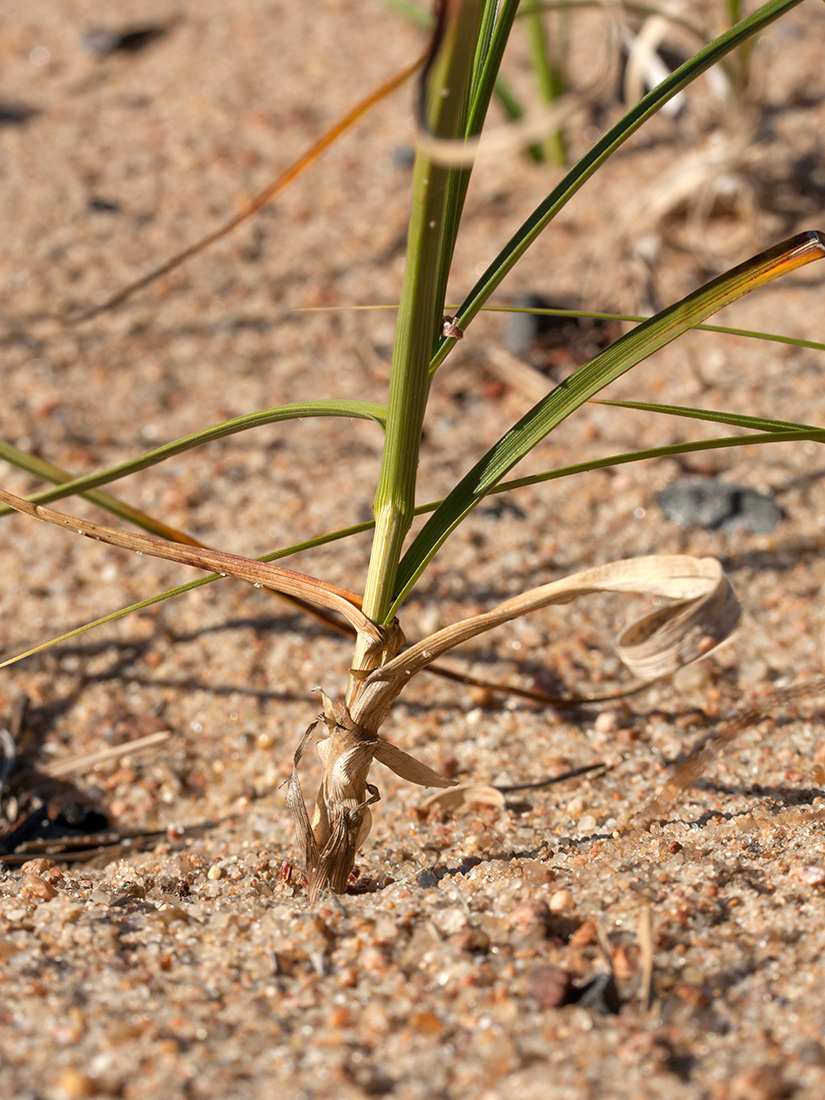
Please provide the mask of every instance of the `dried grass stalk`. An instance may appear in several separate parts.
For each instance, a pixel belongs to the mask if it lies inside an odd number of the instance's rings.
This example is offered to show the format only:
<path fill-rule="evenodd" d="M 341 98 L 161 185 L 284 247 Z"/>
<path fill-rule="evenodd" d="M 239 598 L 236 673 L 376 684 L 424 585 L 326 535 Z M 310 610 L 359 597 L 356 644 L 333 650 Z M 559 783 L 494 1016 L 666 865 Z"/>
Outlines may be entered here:
<path fill-rule="evenodd" d="M 624 630 L 618 640 L 618 651 L 624 662 L 641 678 L 653 681 L 708 653 L 728 637 L 738 623 L 741 611 L 733 590 L 718 561 L 684 556 L 654 556 L 609 563 L 533 589 L 479 615 L 460 621 L 415 644 L 357 679 L 357 688 L 349 705 L 324 697 L 324 714 L 309 727 L 296 751 L 287 799 L 304 850 L 311 901 L 325 889 L 343 891 L 359 848 L 369 834 L 372 818 L 370 808 L 379 798 L 378 789 L 367 781 L 373 760 L 378 760 L 404 779 L 420 785 L 445 788 L 456 785 L 378 735 L 395 699 L 412 677 L 450 649 L 478 635 L 541 607 L 570 602 L 580 596 L 596 592 L 622 592 L 646 594 L 676 601 L 658 609 Z M 322 720 L 329 733 L 318 745 L 324 771 L 311 823 L 298 779 L 298 767 L 316 727 Z"/>

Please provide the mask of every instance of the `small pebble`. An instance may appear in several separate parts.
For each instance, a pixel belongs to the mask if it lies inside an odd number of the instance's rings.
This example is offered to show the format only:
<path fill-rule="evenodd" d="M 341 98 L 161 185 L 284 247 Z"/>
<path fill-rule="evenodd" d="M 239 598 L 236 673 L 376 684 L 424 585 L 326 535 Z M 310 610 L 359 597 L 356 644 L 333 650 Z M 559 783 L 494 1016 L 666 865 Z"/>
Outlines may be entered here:
<path fill-rule="evenodd" d="M 552 914 L 561 914 L 569 912 L 573 909 L 574 903 L 573 897 L 569 890 L 565 889 L 560 889 L 553 892 L 549 900 L 549 909 Z"/>
<path fill-rule="evenodd" d="M 584 812 L 585 805 L 583 800 L 580 796 L 575 796 L 569 800 L 566 806 L 567 815 L 573 820 L 578 820 Z"/>
<path fill-rule="evenodd" d="M 766 1063 L 740 1073 L 733 1078 L 729 1095 L 730 1100 L 784 1100 L 796 1090 L 785 1078 L 781 1066 L 771 1063 Z"/>
<path fill-rule="evenodd" d="M 798 1059 L 805 1064 L 810 1065 L 822 1066 L 825 1065 L 825 1049 L 820 1041 L 812 1039 L 803 1043 L 799 1048 L 797 1052 Z"/>
<path fill-rule="evenodd" d="M 673 685 L 679 692 L 689 692 L 701 690 L 707 686 L 710 678 L 710 674 L 706 666 L 702 662 L 695 661 L 690 664 L 678 669 L 673 677 Z"/>
<path fill-rule="evenodd" d="M 620 723 L 618 711 L 612 710 L 608 710 L 598 714 L 593 724 L 596 731 L 603 733 L 612 733 L 617 731 Z"/>
<path fill-rule="evenodd" d="M 811 886 L 819 886 L 825 883 L 825 868 L 814 865 L 797 865 L 791 868 L 790 873 L 791 877 L 795 878 Z"/>
<path fill-rule="evenodd" d="M 416 1012 L 410 1016 L 408 1022 L 410 1027 L 419 1034 L 426 1035 L 439 1035 L 443 1030 L 443 1024 L 439 1017 L 431 1012 Z"/>
<path fill-rule="evenodd" d="M 528 932 L 537 929 L 544 929 L 548 926 L 551 916 L 551 911 L 547 903 L 542 899 L 532 899 L 519 903 L 510 915 L 509 924 L 512 929 L 519 932 Z"/>
<path fill-rule="evenodd" d="M 18 896 L 29 902 L 36 903 L 50 900 L 56 896 L 57 890 L 50 882 L 39 875 L 30 874 L 23 877 Z"/>
<path fill-rule="evenodd" d="M 426 869 L 418 873 L 416 877 L 417 884 L 424 889 L 429 889 L 438 885 L 439 880 L 437 875 L 432 870 Z"/>
<path fill-rule="evenodd" d="M 712 530 L 743 528 L 754 534 L 770 534 L 777 528 L 784 518 L 783 512 L 768 495 L 746 487 L 706 478 L 684 478 L 673 482 L 655 496 L 667 520 L 685 526 L 697 526 Z"/>
<path fill-rule="evenodd" d="M 118 30 L 99 27 L 90 29 L 82 36 L 81 43 L 84 50 L 99 56 L 107 56 L 118 52 L 135 53 L 143 49 L 167 33 L 167 28 L 160 25 L 147 25 L 141 26 L 125 27 Z"/>
<path fill-rule="evenodd" d="M 85 1100 L 98 1094 L 98 1085 L 90 1075 L 73 1068 L 66 1068 L 60 1074 L 57 1081 L 57 1088 L 65 1100 Z"/>
<path fill-rule="evenodd" d="M 20 872 L 23 876 L 30 875 L 41 875 L 48 869 L 50 865 L 48 860 L 44 858 L 36 858 L 28 861 L 21 865 Z"/>
<path fill-rule="evenodd" d="M 399 145 L 394 148 L 391 155 L 393 163 L 397 168 L 407 169 L 413 166 L 415 159 L 415 150 L 412 146 L 404 145 Z"/>
<path fill-rule="evenodd" d="M 527 980 L 527 992 L 544 1008 L 556 1008 L 565 1004 L 572 988 L 572 977 L 569 971 L 562 968 L 548 965 L 539 967 L 532 971 Z"/>
<path fill-rule="evenodd" d="M 219 880 L 222 876 L 222 871 L 221 867 L 216 864 L 212 865 L 207 873 L 207 878 L 214 881 Z"/>

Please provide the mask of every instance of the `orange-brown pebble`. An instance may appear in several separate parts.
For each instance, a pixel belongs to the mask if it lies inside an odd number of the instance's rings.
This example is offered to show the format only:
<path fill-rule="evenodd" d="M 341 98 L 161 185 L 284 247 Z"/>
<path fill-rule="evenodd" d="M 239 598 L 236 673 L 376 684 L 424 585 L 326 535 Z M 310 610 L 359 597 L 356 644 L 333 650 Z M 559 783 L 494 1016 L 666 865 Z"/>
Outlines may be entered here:
<path fill-rule="evenodd" d="M 733 1078 L 731 1083 L 730 1100 L 781 1100 L 792 1095 L 794 1088 L 784 1077 L 781 1066 L 771 1063 L 766 1063 L 742 1072 Z"/>
<path fill-rule="evenodd" d="M 74 1068 L 67 1068 L 60 1073 L 57 1082 L 57 1086 L 65 1100 L 85 1100 L 96 1095 L 99 1091 L 97 1083 L 91 1076 Z"/>
<path fill-rule="evenodd" d="M 37 904 L 38 902 L 47 901 L 55 897 L 57 890 L 49 881 L 39 875 L 33 874 L 24 875 L 18 896 L 25 901 Z"/>
<path fill-rule="evenodd" d="M 559 1007 L 565 1003 L 572 986 L 572 978 L 569 972 L 559 967 L 547 965 L 538 967 L 529 975 L 527 983 L 527 992 L 544 1008 L 550 1008 Z"/>
<path fill-rule="evenodd" d="M 32 875 L 42 875 L 48 869 L 50 865 L 48 860 L 42 857 L 32 859 L 22 864 L 19 870 L 23 876 Z"/>
<path fill-rule="evenodd" d="M 409 1018 L 408 1022 L 410 1027 L 417 1033 L 427 1035 L 436 1035 L 441 1033 L 443 1029 L 443 1023 L 433 1012 L 418 1012 L 412 1014 Z"/>

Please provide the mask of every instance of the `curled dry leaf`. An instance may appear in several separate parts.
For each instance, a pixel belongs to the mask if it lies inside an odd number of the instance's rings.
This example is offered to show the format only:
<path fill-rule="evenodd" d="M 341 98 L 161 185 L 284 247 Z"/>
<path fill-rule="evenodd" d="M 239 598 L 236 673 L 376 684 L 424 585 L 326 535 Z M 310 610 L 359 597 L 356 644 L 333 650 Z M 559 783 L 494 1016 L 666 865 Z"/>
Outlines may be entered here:
<path fill-rule="evenodd" d="M 733 633 L 742 611 L 718 560 L 679 555 L 657 555 L 611 562 L 529 590 L 488 611 L 448 626 L 400 653 L 365 677 L 350 709 L 355 723 L 376 731 L 387 717 L 392 703 L 414 675 L 449 650 L 491 629 L 543 607 L 570 602 L 580 596 L 600 592 L 623 592 L 654 596 L 676 601 L 651 613 L 624 630 L 618 640 L 618 653 L 625 664 L 642 679 L 653 680 L 669 674 L 712 650 Z"/>
<path fill-rule="evenodd" d="M 424 800 L 421 805 L 422 810 L 427 811 L 435 809 L 458 811 L 465 811 L 482 807 L 504 808 L 505 802 L 504 795 L 494 787 L 486 785 L 468 784 L 463 784 L 437 792 Z"/>
<path fill-rule="evenodd" d="M 623 631 L 618 640 L 619 656 L 639 676 L 650 681 L 703 656 L 728 637 L 739 621 L 740 607 L 722 568 L 716 559 L 682 556 L 651 556 L 606 564 L 533 589 L 490 610 L 447 627 L 394 656 L 388 651 L 384 663 L 356 679 L 357 689 L 348 707 L 324 697 L 324 720 L 329 735 L 318 746 L 325 769 L 311 824 L 303 799 L 297 769 L 317 723 L 309 728 L 296 752 L 287 801 L 304 848 L 311 900 L 325 888 L 343 891 L 359 847 L 370 831 L 372 804 L 378 800 L 378 790 L 367 781 L 370 766 L 375 759 L 412 783 L 454 789 L 429 801 L 441 805 L 467 805 L 491 787 L 468 786 L 462 789 L 380 737 L 378 733 L 393 703 L 411 678 L 448 650 L 484 632 L 544 606 L 569 602 L 581 595 L 598 592 L 640 593 L 675 601 L 656 610 Z M 504 800 L 497 790 L 493 796 L 497 805 Z"/>

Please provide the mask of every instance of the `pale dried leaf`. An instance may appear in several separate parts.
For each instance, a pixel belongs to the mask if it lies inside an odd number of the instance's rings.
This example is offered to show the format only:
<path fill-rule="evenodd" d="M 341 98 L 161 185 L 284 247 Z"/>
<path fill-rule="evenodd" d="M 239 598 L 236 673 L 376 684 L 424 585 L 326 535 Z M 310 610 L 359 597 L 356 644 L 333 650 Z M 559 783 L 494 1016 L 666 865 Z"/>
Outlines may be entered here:
<path fill-rule="evenodd" d="M 295 824 L 301 846 L 303 850 L 305 866 L 308 874 L 318 865 L 320 854 L 309 819 L 297 769 L 320 719 L 316 719 L 306 730 L 293 756 L 293 767 L 287 783 L 286 804 Z"/>
<path fill-rule="evenodd" d="M 353 721 L 345 705 L 322 692 L 324 714 L 307 729 L 295 753 L 292 773 L 288 782 L 287 804 L 293 818 L 304 853 L 310 900 L 315 900 L 325 888 L 339 893 L 344 890 L 358 850 L 368 836 L 372 821 L 370 806 L 380 799 L 378 789 L 366 780 L 373 759 L 378 759 L 402 777 L 424 786 L 450 786 L 452 782 L 393 745 L 359 726 Z M 311 824 L 305 805 L 297 770 L 310 739 L 322 720 L 329 732 L 317 745 L 324 769 Z"/>
<path fill-rule="evenodd" d="M 386 766 L 401 778 L 424 787 L 434 787 L 447 788 L 455 785 L 455 781 L 451 780 L 430 768 L 412 756 L 386 740 L 380 738 L 373 754 L 375 759 Z"/>
<path fill-rule="evenodd" d="M 421 809 L 427 811 L 438 809 L 449 811 L 467 811 L 481 807 L 490 807 L 500 809 L 505 806 L 505 799 L 503 794 L 492 786 L 472 784 L 461 784 L 428 796 L 421 804 Z"/>
<path fill-rule="evenodd" d="M 707 654 L 731 634 L 742 612 L 718 560 L 680 555 L 654 555 L 605 564 L 529 590 L 484 613 L 448 626 L 414 645 L 370 674 L 350 710 L 355 723 L 377 731 L 386 718 L 392 703 L 413 676 L 450 649 L 482 633 L 542 607 L 570 602 L 580 596 L 597 592 L 623 592 L 645 594 L 679 601 L 669 607 L 661 608 L 625 630 L 619 640 L 619 654 L 639 676 L 653 680 Z"/>
<path fill-rule="evenodd" d="M 120 758 L 160 744 L 172 736 L 172 730 L 161 730 L 121 744 L 79 755 L 66 760 L 39 765 L 39 771 L 46 775 L 56 778 L 85 771 L 99 764 Z"/>

